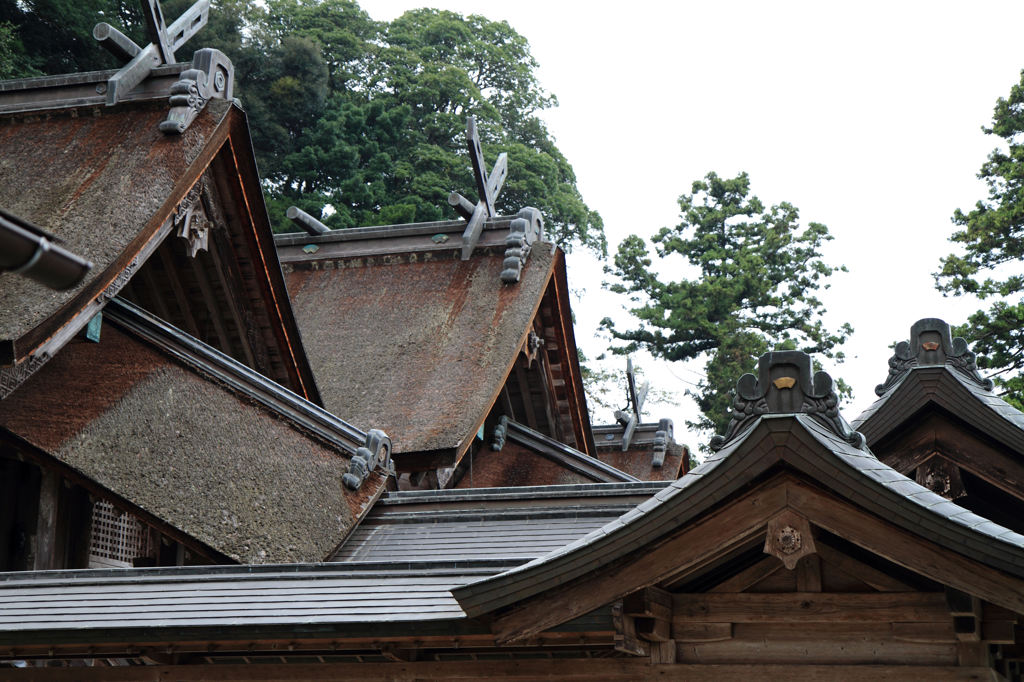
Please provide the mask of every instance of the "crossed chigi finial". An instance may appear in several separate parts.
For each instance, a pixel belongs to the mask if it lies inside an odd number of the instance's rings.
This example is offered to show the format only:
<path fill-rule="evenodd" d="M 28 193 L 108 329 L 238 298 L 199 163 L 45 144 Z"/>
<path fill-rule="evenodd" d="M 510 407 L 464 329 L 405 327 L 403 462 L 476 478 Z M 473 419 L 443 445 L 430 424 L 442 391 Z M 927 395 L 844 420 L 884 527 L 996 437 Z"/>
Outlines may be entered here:
<path fill-rule="evenodd" d="M 467 222 L 463 237 L 461 260 L 468 260 L 479 239 L 484 223 L 487 218 L 496 216 L 495 201 L 507 177 L 507 153 L 501 153 L 488 175 L 474 116 L 469 116 L 467 123 L 467 144 L 478 191 L 479 199 L 476 205 L 457 192 L 452 192 L 449 196 L 448 202 Z"/>
<path fill-rule="evenodd" d="M 108 80 L 106 95 L 108 105 L 114 105 L 149 76 L 156 67 L 176 62 L 175 52 L 179 49 L 207 23 L 211 0 L 198 0 L 168 27 L 165 21 L 159 0 L 143 0 L 142 4 L 148 36 L 150 43 L 144 47 L 138 45 L 116 28 L 105 22 L 98 23 L 93 30 L 93 37 L 117 58 L 128 63 Z"/>

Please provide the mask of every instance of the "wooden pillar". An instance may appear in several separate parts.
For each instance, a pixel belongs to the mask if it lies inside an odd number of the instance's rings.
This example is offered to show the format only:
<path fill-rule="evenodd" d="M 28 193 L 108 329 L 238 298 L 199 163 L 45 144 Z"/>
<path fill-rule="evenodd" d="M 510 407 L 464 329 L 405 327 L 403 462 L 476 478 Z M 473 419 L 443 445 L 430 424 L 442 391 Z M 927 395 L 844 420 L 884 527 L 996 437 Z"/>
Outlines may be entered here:
<path fill-rule="evenodd" d="M 34 541 L 32 567 L 36 570 L 45 570 L 62 567 L 56 564 L 57 519 L 58 517 L 61 482 L 60 477 L 53 471 L 49 469 L 41 469 Z"/>

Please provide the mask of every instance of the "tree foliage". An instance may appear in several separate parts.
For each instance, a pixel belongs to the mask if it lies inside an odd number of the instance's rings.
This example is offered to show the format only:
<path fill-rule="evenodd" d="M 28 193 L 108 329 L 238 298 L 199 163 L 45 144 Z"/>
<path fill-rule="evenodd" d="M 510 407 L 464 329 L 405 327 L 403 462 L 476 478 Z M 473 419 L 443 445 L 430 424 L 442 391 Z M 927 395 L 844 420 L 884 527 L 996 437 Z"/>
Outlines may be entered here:
<path fill-rule="evenodd" d="M 633 234 L 621 243 L 610 271 L 617 279 L 611 290 L 628 294 L 635 305 L 630 311 L 640 324 L 625 331 L 606 318 L 603 323 L 615 338 L 627 342 L 616 350 L 627 353 L 643 346 L 654 355 L 675 361 L 705 358 L 705 376 L 691 393 L 703 415 L 691 427 L 722 431 L 727 423 L 731 391 L 741 374 L 754 370 L 758 356 L 771 349 L 797 349 L 841 361 L 844 355 L 837 349 L 852 331 L 848 323 L 831 333 L 820 320 L 825 308 L 816 295 L 834 272 L 846 269 L 827 265 L 820 256 L 821 245 L 832 238 L 824 225 L 814 222 L 801 227 L 797 208 L 785 202 L 767 207 L 750 192 L 749 177 L 743 173 L 734 178 L 721 178 L 713 172 L 692 184 L 692 193 L 680 196 L 681 223 L 673 228 L 664 228 L 653 237 L 654 254 L 660 259 L 657 268 L 644 240 Z M 665 279 L 658 273 L 670 269 L 691 271 L 693 278 Z"/>
<path fill-rule="evenodd" d="M 967 212 L 957 209 L 952 218 L 954 224 L 960 227 L 949 239 L 963 247 L 961 254 L 952 254 L 941 260 L 941 270 L 935 275 L 938 290 L 956 295 L 968 294 L 994 301 L 988 309 L 975 312 L 965 325 L 956 328 L 955 333 L 973 341 L 979 367 L 993 371 L 993 379 L 1005 399 L 1024 410 L 1024 277 L 1021 273 L 1021 262 L 1024 257 L 1024 71 L 1020 81 L 1012 87 L 1008 97 L 997 99 L 991 127 L 983 127 L 983 131 L 1000 139 L 1003 144 L 991 152 L 978 175 L 988 185 L 988 198 L 978 201 L 973 209 Z"/>
<path fill-rule="evenodd" d="M 602 218 L 582 201 L 571 164 L 561 154 L 537 113 L 558 103 L 540 86 L 528 42 L 506 22 L 430 9 L 412 10 L 390 22 L 376 22 L 353 0 L 269 0 L 256 4 L 241 0 L 215 0 L 209 23 L 178 57 L 184 59 L 201 45 L 222 49 L 235 63 L 237 90 L 249 117 L 255 151 L 265 185 L 272 222 L 280 229 L 294 230 L 283 214 L 294 203 L 336 228 L 387 223 L 454 219 L 446 198 L 453 189 L 475 198 L 475 184 L 465 144 L 466 119 L 472 113 L 477 119 L 487 163 L 492 164 L 502 151 L 509 154 L 509 175 L 498 201 L 499 211 L 514 213 L 527 204 L 543 211 L 547 228 L 564 247 L 579 244 L 605 252 Z M 0 0 L 0 55 L 27 55 L 11 75 L 59 73 L 117 66 L 89 36 L 93 25 L 103 19 L 141 40 L 141 15 L 135 2 L 115 0 Z M 164 12 L 169 21 L 186 9 L 192 0 L 164 0 Z M 18 30 L 4 33 L 5 21 Z"/>

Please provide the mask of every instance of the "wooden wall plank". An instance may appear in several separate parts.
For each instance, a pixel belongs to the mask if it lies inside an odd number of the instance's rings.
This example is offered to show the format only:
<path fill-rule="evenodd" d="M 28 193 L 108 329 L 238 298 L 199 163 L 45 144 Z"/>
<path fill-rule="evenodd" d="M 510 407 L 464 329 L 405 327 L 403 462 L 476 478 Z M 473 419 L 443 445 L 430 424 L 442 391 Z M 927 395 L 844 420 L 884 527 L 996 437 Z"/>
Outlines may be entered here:
<path fill-rule="evenodd" d="M 798 592 L 794 593 L 718 593 L 674 594 L 674 623 L 722 622 L 743 623 L 788 623 L 895 622 L 899 621 L 934 622 L 946 622 L 950 618 L 943 593 L 828 593 Z"/>
<path fill-rule="evenodd" d="M 909 678 L 937 682 L 999 680 L 992 669 L 976 667 L 893 665 L 855 665 L 843 666 L 754 664 L 750 665 L 652 665 L 644 660 L 619 659 L 579 660 L 568 659 L 551 661 L 532 660 L 386 663 L 263 664 L 259 665 L 200 665 L 109 667 L 41 668 L 0 671 L 0 680 L 37 680 L 41 682 L 164 682 L 171 679 L 186 682 L 251 680 L 258 681 L 287 679 L 291 682 L 324 680 L 412 682 L 427 679 L 476 680 L 577 680 L 588 682 L 594 680 L 685 679 L 689 682 L 716 682 L 726 679 L 786 680 L 790 682 L 816 682 L 830 679 L 851 682 L 903 682 Z"/>

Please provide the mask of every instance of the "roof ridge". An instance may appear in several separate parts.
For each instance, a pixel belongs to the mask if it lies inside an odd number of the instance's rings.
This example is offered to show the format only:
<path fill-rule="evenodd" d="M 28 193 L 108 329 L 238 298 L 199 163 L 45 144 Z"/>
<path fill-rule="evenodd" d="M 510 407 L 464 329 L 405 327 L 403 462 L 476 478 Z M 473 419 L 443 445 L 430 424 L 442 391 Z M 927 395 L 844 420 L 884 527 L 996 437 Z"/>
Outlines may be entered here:
<path fill-rule="evenodd" d="M 234 391 L 242 393 L 306 431 L 354 456 L 374 440 L 379 452 L 373 452 L 376 461 L 382 459 L 386 469 L 390 468 L 390 439 L 381 431 L 375 429 L 365 432 L 349 424 L 332 413 L 250 368 L 242 363 L 122 298 L 115 296 L 104 310 L 110 320 L 139 337 L 153 344 L 179 361 L 216 379 Z"/>
<path fill-rule="evenodd" d="M 738 381 L 730 413 L 730 421 L 724 434 L 714 436 L 708 445 L 715 452 L 734 440 L 762 415 L 805 414 L 814 418 L 845 441 L 858 448 L 866 448 L 866 441 L 863 435 L 852 429 L 838 411 L 838 397 L 832 377 L 822 370 L 812 374 L 812 358 L 803 351 L 771 351 L 760 356 L 758 363 L 758 374 L 743 374 Z"/>
<path fill-rule="evenodd" d="M 908 341 L 901 341 L 895 347 L 893 356 L 888 360 L 889 370 L 885 381 L 874 388 L 877 396 L 882 397 L 897 386 L 915 367 L 945 366 L 987 391 L 991 391 L 994 385 L 992 380 L 982 377 L 979 373 L 975 354 L 969 350 L 967 342 L 963 337 L 953 337 L 950 325 L 940 318 L 923 318 L 914 323 L 911 327 Z"/>

